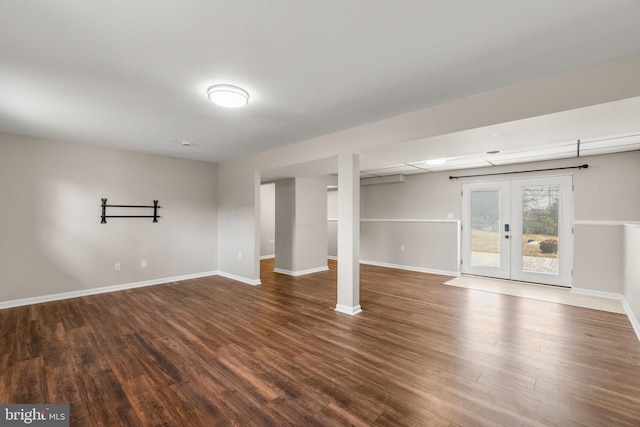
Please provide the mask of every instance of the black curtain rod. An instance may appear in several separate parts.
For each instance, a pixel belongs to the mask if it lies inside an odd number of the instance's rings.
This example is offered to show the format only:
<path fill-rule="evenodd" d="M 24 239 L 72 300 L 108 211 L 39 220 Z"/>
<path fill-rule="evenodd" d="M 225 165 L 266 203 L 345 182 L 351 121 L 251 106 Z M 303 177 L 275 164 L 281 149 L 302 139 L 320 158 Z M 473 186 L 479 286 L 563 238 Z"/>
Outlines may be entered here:
<path fill-rule="evenodd" d="M 152 208 L 156 207 L 156 206 L 152 205 L 106 205 L 106 204 L 103 206 L 108 207 L 128 208 Z M 159 206 L 157 206 L 159 208 L 161 207 Z"/>
<path fill-rule="evenodd" d="M 588 168 L 588 164 L 584 164 L 579 166 L 565 167 L 542 169 L 533 170 L 517 171 L 497 173 L 482 174 L 461 176 L 449 176 L 450 180 L 462 178 L 477 177 L 488 176 L 503 175 L 524 173 L 533 172 L 538 172 L 559 170 L 574 169 L 584 169 Z"/>

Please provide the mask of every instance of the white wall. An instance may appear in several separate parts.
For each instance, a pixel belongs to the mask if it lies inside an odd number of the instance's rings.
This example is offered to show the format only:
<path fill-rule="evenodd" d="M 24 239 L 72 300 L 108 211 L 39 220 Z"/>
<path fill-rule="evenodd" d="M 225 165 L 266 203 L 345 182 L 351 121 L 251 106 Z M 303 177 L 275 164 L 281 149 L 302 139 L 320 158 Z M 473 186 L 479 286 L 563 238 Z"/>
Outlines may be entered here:
<path fill-rule="evenodd" d="M 52 141 L 0 133 L 0 302 L 62 293 L 169 277 L 216 271 L 217 208 L 216 204 L 217 168 L 215 164 L 98 148 L 86 145 Z M 147 218 L 112 218 L 105 224 L 100 224 L 101 198 L 108 198 L 109 203 L 120 204 L 151 205 L 156 198 L 162 207 L 158 224 Z M 115 262 L 121 263 L 121 271 L 114 271 Z M 139 267 L 142 260 L 147 260 L 147 269 Z"/>
<path fill-rule="evenodd" d="M 576 193 L 574 198 L 575 214 L 575 220 L 594 220 L 623 221 L 640 220 L 640 151 L 631 152 L 599 156 L 583 157 L 582 161 L 589 164 L 589 168 L 583 172 L 577 173 L 574 182 L 576 186 Z"/>
<path fill-rule="evenodd" d="M 460 197 L 457 183 L 448 180 L 448 174 L 424 174 L 407 176 L 405 182 L 361 186 L 361 216 L 364 221 L 361 225 L 361 261 L 393 265 L 445 274 L 455 274 L 459 271 L 458 244 L 458 224 L 450 220 L 460 219 Z M 453 214 L 450 219 L 446 214 Z"/>
<path fill-rule="evenodd" d="M 224 163 L 219 165 L 218 186 L 218 270 L 225 275 L 250 284 L 258 284 L 260 280 L 260 266 L 259 262 L 260 246 L 260 235 L 258 231 L 260 226 L 260 175 L 254 171 L 236 167 L 233 163 Z"/>
<path fill-rule="evenodd" d="M 363 221 L 361 225 L 361 239 L 360 250 L 362 263 L 367 263 L 434 273 L 439 274 L 454 275 L 458 274 L 459 259 L 458 254 L 458 224 L 454 222 L 374 221 Z"/>
<path fill-rule="evenodd" d="M 640 317 L 640 225 L 626 225 L 624 233 L 624 292 L 625 298 L 635 318 L 636 319 L 632 319 L 637 334 L 640 339 L 640 323 L 637 322 Z"/>
<path fill-rule="evenodd" d="M 590 157 L 582 159 L 590 165 L 588 170 L 576 174 L 574 181 L 575 189 L 574 200 L 575 230 L 574 253 L 574 287 L 605 292 L 623 293 L 624 274 L 622 262 L 623 254 L 623 232 L 622 223 L 640 221 L 640 151 Z"/>
<path fill-rule="evenodd" d="M 327 200 L 326 193 L 327 189 L 326 180 L 323 176 L 313 178 L 296 178 L 296 237 L 297 248 L 295 255 L 294 271 L 306 271 L 327 268 L 327 215 Z"/>
<path fill-rule="evenodd" d="M 260 228 L 261 232 L 260 243 L 260 254 L 261 258 L 275 256 L 275 183 L 267 183 L 260 186 Z"/>
<path fill-rule="evenodd" d="M 385 264 L 398 265 L 416 269 L 455 272 L 459 271 L 456 238 L 456 225 L 447 221 L 460 219 L 462 206 L 461 191 L 463 182 L 509 179 L 509 175 L 448 180 L 449 175 L 467 175 L 571 166 L 588 163 L 589 169 L 520 174 L 517 178 L 571 173 L 574 178 L 574 214 L 575 224 L 574 247 L 574 287 L 623 294 L 624 275 L 623 262 L 623 222 L 640 221 L 640 151 L 562 160 L 450 172 L 409 175 L 404 183 L 361 186 L 361 217 L 366 220 L 361 223 L 361 260 Z M 329 242 L 335 240 L 336 223 L 328 222 Z M 434 220 L 442 222 L 394 222 L 402 219 L 415 220 Z M 333 205 L 335 190 L 328 193 L 329 206 Z"/>
<path fill-rule="evenodd" d="M 275 250 L 276 261 L 275 262 L 275 268 L 285 270 L 294 270 L 293 261 L 295 250 L 296 212 L 296 194 L 295 179 L 291 178 L 290 179 L 280 180 L 275 183 L 275 232 L 277 243 Z"/>
<path fill-rule="evenodd" d="M 338 227 L 337 223 L 338 213 L 338 193 L 337 188 L 332 188 L 327 191 L 327 230 L 328 238 L 327 253 L 330 258 L 337 258 L 337 239 Z"/>
<path fill-rule="evenodd" d="M 575 223 L 574 228 L 574 268 L 573 284 L 575 288 L 622 294 L 624 282 L 623 265 L 623 257 L 624 253 L 623 242 L 624 230 L 622 224 L 587 224 Z"/>
<path fill-rule="evenodd" d="M 300 178 L 280 180 L 275 183 L 276 203 L 276 245 L 275 252 L 276 256 L 275 267 L 276 271 L 283 273 L 297 275 L 320 270 L 327 268 L 327 211 L 326 180 L 324 176 L 313 178 Z"/>

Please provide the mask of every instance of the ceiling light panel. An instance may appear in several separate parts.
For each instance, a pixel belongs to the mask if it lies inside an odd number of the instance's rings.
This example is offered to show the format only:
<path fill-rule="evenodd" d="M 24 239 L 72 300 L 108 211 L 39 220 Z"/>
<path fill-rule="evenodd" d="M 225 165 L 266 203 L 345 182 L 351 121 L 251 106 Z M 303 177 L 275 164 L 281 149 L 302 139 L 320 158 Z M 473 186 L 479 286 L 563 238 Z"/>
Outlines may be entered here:
<path fill-rule="evenodd" d="M 490 166 L 490 163 L 478 156 L 468 157 L 455 158 L 448 161 L 446 167 L 475 167 Z"/>
<path fill-rule="evenodd" d="M 572 153 L 559 153 L 542 155 L 518 157 L 519 158 L 500 159 L 492 162 L 495 166 L 503 165 L 523 163 L 536 162 L 553 160 L 571 158 L 576 156 L 576 152 Z"/>
<path fill-rule="evenodd" d="M 490 156 L 488 155 L 483 155 L 484 158 L 494 163 L 501 161 L 530 158 L 535 159 L 531 161 L 537 161 L 537 159 L 556 158 L 557 155 L 567 155 L 576 154 L 577 146 L 575 143 L 571 145 L 537 147 L 527 150 L 511 152 L 504 152 Z"/>
<path fill-rule="evenodd" d="M 443 165 L 447 163 L 447 159 L 445 158 L 438 158 L 434 159 L 431 159 L 426 161 L 426 165 L 429 166 L 439 166 Z"/>
<path fill-rule="evenodd" d="M 412 172 L 416 170 L 416 168 L 410 166 L 404 165 L 397 165 L 393 166 L 384 168 L 372 169 L 361 171 L 365 173 L 377 176 L 382 176 L 386 175 L 407 173 Z"/>
<path fill-rule="evenodd" d="M 461 164 L 457 165 L 453 164 L 447 164 L 446 167 L 433 168 L 431 171 L 434 172 L 438 172 L 456 170 L 468 169 L 488 167 L 492 165 L 487 162 L 483 161 L 477 161 L 479 162 Z"/>

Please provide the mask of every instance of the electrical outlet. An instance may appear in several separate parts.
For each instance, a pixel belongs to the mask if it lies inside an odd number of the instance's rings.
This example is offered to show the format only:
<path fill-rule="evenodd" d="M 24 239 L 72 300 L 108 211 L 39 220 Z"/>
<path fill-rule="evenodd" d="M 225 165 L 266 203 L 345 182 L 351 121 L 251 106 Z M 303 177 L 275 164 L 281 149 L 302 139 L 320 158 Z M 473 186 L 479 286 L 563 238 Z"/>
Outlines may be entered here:
<path fill-rule="evenodd" d="M 274 239 L 270 239 L 269 242 L 270 244 L 274 244 L 275 242 L 275 240 Z"/>
<path fill-rule="evenodd" d="M 401 246 L 400 247 L 400 251 L 403 252 L 405 251 L 405 246 L 403 245 Z"/>
<path fill-rule="evenodd" d="M 146 268 L 147 266 L 147 262 L 146 260 L 142 260 L 140 264 L 141 269 L 142 268 Z"/>
<path fill-rule="evenodd" d="M 115 267 L 114 265 L 115 271 L 120 271 L 121 269 L 121 264 L 119 263 L 115 263 Z"/>
<path fill-rule="evenodd" d="M 447 213 L 447 219 L 452 219 L 454 218 L 454 214 L 452 213 Z"/>
<path fill-rule="evenodd" d="M 238 253 L 238 259 L 242 259 L 242 253 L 240 250 Z"/>

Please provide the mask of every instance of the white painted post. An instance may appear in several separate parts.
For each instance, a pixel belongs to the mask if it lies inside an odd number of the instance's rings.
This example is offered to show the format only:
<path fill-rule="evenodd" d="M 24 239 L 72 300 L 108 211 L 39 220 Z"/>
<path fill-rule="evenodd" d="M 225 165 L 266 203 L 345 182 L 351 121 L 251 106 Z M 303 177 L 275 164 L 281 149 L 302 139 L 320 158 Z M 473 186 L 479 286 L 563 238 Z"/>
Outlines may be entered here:
<path fill-rule="evenodd" d="M 348 152 L 339 154 L 338 177 L 338 269 L 337 300 L 336 311 L 347 314 L 354 315 L 362 311 L 359 299 L 359 254 L 360 232 L 360 179 L 359 175 L 360 161 L 359 154 Z"/>

